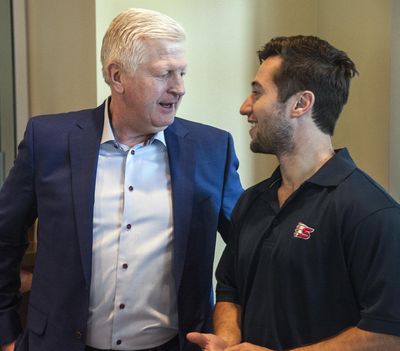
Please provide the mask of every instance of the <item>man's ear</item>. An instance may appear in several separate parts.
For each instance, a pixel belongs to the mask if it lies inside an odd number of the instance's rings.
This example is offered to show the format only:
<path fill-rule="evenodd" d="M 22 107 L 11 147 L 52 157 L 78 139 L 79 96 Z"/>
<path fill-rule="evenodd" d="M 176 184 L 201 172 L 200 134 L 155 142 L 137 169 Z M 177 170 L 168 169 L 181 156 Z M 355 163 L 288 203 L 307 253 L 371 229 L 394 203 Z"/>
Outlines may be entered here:
<path fill-rule="evenodd" d="M 315 102 L 315 96 L 313 92 L 311 91 L 306 90 L 295 94 L 292 104 L 292 109 L 291 113 L 292 117 L 299 117 L 312 110 L 312 108 Z"/>
<path fill-rule="evenodd" d="M 110 63 L 108 67 L 109 83 L 113 90 L 118 93 L 120 94 L 124 93 L 124 87 L 122 79 L 122 70 L 120 66 L 116 63 Z"/>

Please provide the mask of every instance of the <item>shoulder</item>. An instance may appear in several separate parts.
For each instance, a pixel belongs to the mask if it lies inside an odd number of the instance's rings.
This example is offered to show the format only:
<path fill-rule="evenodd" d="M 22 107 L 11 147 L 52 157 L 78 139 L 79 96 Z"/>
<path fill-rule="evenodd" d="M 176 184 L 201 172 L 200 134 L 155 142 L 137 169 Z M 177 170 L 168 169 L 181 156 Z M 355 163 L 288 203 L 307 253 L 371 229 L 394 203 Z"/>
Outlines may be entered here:
<path fill-rule="evenodd" d="M 199 136 L 212 138 L 218 136 L 223 136 L 227 137 L 229 134 L 227 131 L 208 125 L 200 123 L 177 117 L 176 117 L 173 124 L 167 129 L 177 132 L 181 132 L 185 131 L 189 133 L 194 136 Z"/>
<path fill-rule="evenodd" d="M 371 220 L 381 222 L 387 220 L 384 218 L 395 216 L 396 220 L 400 226 L 400 206 L 388 193 L 388 192 L 366 173 L 357 167 L 335 190 L 335 208 L 343 217 L 346 221 L 346 226 L 351 232 L 357 226 L 363 223 L 370 223 Z"/>
<path fill-rule="evenodd" d="M 257 203 L 261 195 L 266 192 L 271 181 L 271 179 L 269 178 L 256 184 L 250 187 L 243 192 L 238 200 L 236 205 L 233 211 L 232 218 L 237 219 L 242 218 L 251 207 Z"/>
<path fill-rule="evenodd" d="M 104 106 L 100 106 L 93 109 L 87 109 L 81 110 L 62 113 L 40 115 L 31 117 L 28 123 L 35 125 L 48 125 L 52 126 L 57 125 L 65 125 L 77 122 L 78 121 L 93 117 L 95 115 L 99 115 L 103 116 L 104 110 Z"/>
<path fill-rule="evenodd" d="M 27 126 L 27 133 L 43 138 L 51 138 L 68 134 L 68 133 L 77 129 L 84 129 L 87 127 L 94 130 L 97 130 L 102 127 L 104 119 L 104 106 L 102 105 L 96 108 L 63 113 L 43 115 L 35 116 L 29 119 Z"/>
<path fill-rule="evenodd" d="M 45 150 L 51 148 L 54 152 L 58 146 L 64 149 L 69 142 L 71 136 L 82 136 L 89 137 L 94 134 L 101 135 L 104 119 L 104 108 L 100 107 L 93 109 L 89 109 L 64 113 L 35 116 L 29 119 L 26 129 L 24 139 L 29 144 L 34 145 L 36 152 L 40 152 L 39 147 Z"/>
<path fill-rule="evenodd" d="M 388 207 L 395 207 L 399 208 L 399 204 L 388 194 L 388 192 L 371 177 L 359 168 L 356 168 L 337 188 L 338 197 L 342 198 L 342 201 L 348 202 L 349 205 L 353 204 L 358 206 L 360 210 L 369 212 Z"/>
<path fill-rule="evenodd" d="M 228 132 L 208 125 L 179 118 L 176 117 L 173 124 L 170 125 L 164 132 L 168 147 L 172 147 L 176 142 L 180 140 L 187 146 L 192 146 L 197 155 L 204 157 L 204 159 L 220 159 L 221 163 L 230 154 L 234 153 L 233 138 Z"/>

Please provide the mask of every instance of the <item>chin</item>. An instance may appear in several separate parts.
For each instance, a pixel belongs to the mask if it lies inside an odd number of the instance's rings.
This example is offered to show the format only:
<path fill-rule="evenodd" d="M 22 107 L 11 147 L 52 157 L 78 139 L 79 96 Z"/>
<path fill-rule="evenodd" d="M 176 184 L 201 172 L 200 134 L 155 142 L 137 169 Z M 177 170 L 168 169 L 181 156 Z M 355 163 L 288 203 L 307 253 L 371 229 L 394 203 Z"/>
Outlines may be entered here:
<path fill-rule="evenodd" d="M 157 125 L 157 127 L 164 128 L 164 129 L 170 125 L 174 122 L 175 117 L 174 115 L 172 116 L 167 118 L 161 119 Z"/>
<path fill-rule="evenodd" d="M 158 132 L 163 131 L 170 126 L 173 122 L 173 121 L 172 119 L 169 123 L 165 123 L 161 124 L 153 125 L 153 131 L 152 133 L 154 134 Z"/>
<path fill-rule="evenodd" d="M 268 154 L 274 154 L 274 153 L 271 148 L 268 147 L 262 144 L 255 140 L 252 140 L 250 144 L 250 150 L 255 153 Z"/>

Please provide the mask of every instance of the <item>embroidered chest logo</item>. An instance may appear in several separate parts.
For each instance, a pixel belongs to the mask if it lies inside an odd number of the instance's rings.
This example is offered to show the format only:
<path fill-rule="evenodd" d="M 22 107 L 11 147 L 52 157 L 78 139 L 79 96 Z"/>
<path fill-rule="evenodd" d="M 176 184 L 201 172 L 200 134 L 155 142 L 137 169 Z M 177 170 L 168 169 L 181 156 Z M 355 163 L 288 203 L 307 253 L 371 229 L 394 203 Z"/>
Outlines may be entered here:
<path fill-rule="evenodd" d="M 303 223 L 299 222 L 294 231 L 293 237 L 294 235 L 294 237 L 302 239 L 307 240 L 311 237 L 311 233 L 315 231 L 316 230 L 308 226 Z"/>

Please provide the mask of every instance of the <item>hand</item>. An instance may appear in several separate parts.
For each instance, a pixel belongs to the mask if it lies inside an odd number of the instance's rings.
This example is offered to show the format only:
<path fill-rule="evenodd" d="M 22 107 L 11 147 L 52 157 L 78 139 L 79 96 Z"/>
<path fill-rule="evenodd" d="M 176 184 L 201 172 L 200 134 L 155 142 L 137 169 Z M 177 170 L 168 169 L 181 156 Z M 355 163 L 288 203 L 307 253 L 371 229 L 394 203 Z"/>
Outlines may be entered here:
<path fill-rule="evenodd" d="M 227 345 L 225 341 L 221 338 L 213 334 L 207 334 L 201 333 L 193 332 L 187 334 L 187 339 L 191 342 L 200 346 L 202 350 L 209 351 L 223 351 L 226 349 Z"/>
<path fill-rule="evenodd" d="M 249 343 L 245 342 L 231 347 L 226 348 L 225 351 L 271 351 L 273 350 L 269 349 L 259 346 Z"/>
<path fill-rule="evenodd" d="M 15 340 L 14 342 L 6 344 L 1 346 L 1 350 L 4 351 L 14 351 L 15 347 Z"/>
<path fill-rule="evenodd" d="M 31 289 L 32 283 L 32 278 L 33 276 L 31 272 L 25 270 L 21 270 L 20 274 L 20 278 L 21 282 L 20 291 L 21 293 L 25 293 L 29 291 Z"/>

